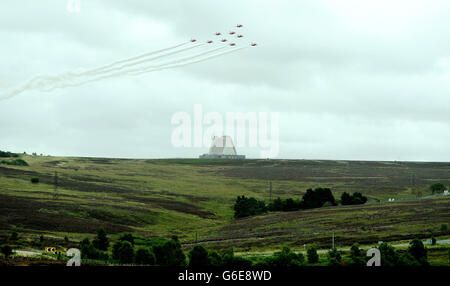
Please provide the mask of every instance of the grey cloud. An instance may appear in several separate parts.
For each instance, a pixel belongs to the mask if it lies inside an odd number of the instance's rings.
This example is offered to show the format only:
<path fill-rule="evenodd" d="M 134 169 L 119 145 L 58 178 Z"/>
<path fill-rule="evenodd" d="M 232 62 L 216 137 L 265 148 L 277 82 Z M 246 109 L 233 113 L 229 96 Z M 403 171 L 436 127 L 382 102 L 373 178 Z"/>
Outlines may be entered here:
<path fill-rule="evenodd" d="M 192 112 L 193 103 L 203 103 L 205 111 L 268 111 L 280 112 L 280 157 L 293 158 L 412 160 L 450 161 L 450 99 L 450 41 L 448 36 L 450 4 L 443 1 L 401 1 L 394 3 L 382 0 L 364 7 L 357 1 L 144 1 L 82 1 L 82 11 L 78 15 L 65 12 L 65 1 L 3 1 L 0 10 L 0 93 L 39 74 L 56 74 L 70 70 L 95 67 L 119 59 L 182 42 L 194 37 L 200 40 L 215 39 L 214 31 L 229 32 L 238 23 L 244 24 L 242 31 L 245 37 L 237 42 L 240 46 L 255 41 L 259 46 L 191 66 L 133 77 L 116 78 L 79 87 L 55 90 L 50 93 L 27 92 L 7 101 L 0 101 L 0 149 L 49 153 L 57 155 L 80 155 L 118 157 L 192 157 L 205 152 L 207 148 L 172 148 L 169 138 L 174 127 L 170 123 L 171 116 L 178 111 Z M 242 148 L 241 152 L 257 158 L 259 149 Z"/>

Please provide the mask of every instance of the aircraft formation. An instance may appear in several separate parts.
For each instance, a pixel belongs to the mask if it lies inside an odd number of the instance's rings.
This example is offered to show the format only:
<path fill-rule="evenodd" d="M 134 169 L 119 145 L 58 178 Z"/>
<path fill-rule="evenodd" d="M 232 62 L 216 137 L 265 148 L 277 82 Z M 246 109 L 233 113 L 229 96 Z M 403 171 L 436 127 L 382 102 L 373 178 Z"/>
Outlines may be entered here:
<path fill-rule="evenodd" d="M 235 38 L 228 43 L 228 39 L 218 37 L 223 35 L 222 32 L 216 32 L 215 36 L 220 38 L 217 41 L 210 39 L 201 42 L 194 37 L 188 41 L 169 47 L 120 60 L 95 68 L 88 69 L 81 72 L 75 71 L 49 76 L 38 76 L 12 91 L 2 94 L 0 91 L 0 100 L 13 97 L 23 92 L 32 90 L 43 91 L 51 91 L 55 89 L 78 86 L 107 79 L 130 75 L 138 75 L 168 69 L 178 68 L 202 62 L 247 48 L 257 46 L 256 42 L 248 45 L 238 43 L 244 36 L 235 32 L 237 31 L 229 31 L 228 35 Z M 236 29 L 243 29 L 243 24 L 237 24 Z"/>

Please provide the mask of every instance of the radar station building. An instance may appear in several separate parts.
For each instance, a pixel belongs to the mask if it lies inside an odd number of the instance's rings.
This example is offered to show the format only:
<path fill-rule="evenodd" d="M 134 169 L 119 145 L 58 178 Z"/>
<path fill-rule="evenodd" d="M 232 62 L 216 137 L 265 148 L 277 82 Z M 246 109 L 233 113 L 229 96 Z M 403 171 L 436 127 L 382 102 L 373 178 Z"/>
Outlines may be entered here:
<path fill-rule="evenodd" d="M 211 146 L 208 153 L 199 156 L 199 158 L 222 159 L 245 159 L 245 155 L 237 155 L 236 149 L 230 136 L 214 136 L 212 142 Z"/>

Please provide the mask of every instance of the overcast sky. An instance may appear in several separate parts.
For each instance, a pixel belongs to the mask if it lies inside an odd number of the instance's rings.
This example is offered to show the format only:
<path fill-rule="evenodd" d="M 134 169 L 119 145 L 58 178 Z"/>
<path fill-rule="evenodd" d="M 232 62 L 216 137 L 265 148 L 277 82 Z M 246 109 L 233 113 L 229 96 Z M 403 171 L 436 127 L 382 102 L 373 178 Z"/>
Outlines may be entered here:
<path fill-rule="evenodd" d="M 54 90 L 50 92 L 26 91 L 12 98 L 0 101 L 0 150 L 23 151 L 65 156 L 125 157 L 136 158 L 196 157 L 209 148 L 176 148 L 171 145 L 171 134 L 176 126 L 171 124 L 172 115 L 180 110 L 193 114 L 194 104 L 202 104 L 205 112 L 279 112 L 280 147 L 278 158 L 301 159 L 337 159 L 450 161 L 450 1 L 397 1 L 393 0 L 309 1 L 194 1 L 82 0 L 80 13 L 70 13 L 66 8 L 66 0 L 2 0 L 0 4 L 0 94 L 4 94 L 37 75 L 54 75 L 75 70 L 83 70 L 187 41 L 194 37 L 202 41 L 215 38 L 214 33 L 232 31 L 238 23 L 245 25 L 240 31 L 245 36 L 238 45 L 255 42 L 259 45 L 193 65 L 135 76 L 117 77 L 81 86 Z M 237 152 L 255 158 L 259 157 L 260 148 L 240 148 Z"/>

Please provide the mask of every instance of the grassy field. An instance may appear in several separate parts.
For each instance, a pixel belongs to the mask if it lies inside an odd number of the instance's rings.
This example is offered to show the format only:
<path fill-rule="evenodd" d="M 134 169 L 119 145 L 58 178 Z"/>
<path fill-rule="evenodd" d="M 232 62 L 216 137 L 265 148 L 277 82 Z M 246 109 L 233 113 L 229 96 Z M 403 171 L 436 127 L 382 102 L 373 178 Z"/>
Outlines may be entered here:
<path fill-rule="evenodd" d="M 223 248 L 231 246 L 240 251 L 259 251 L 279 248 L 284 245 L 299 248 L 311 243 L 325 247 L 330 244 L 333 231 L 338 245 L 343 246 L 356 242 L 368 244 L 381 240 L 388 241 L 408 239 L 415 237 L 429 238 L 431 229 L 435 235 L 449 235 L 449 231 L 440 231 L 440 225 L 450 222 L 450 197 L 441 196 L 417 198 L 417 190 L 429 195 L 428 186 L 436 181 L 450 186 L 450 163 L 390 162 L 335 161 L 309 160 L 235 160 L 177 159 L 145 160 L 90 158 L 52 157 L 21 155 L 30 166 L 0 165 L 0 235 L 6 236 L 13 229 L 25 236 L 38 237 L 41 233 L 49 237 L 62 238 L 67 236 L 74 240 L 93 235 L 99 227 L 103 227 L 113 236 L 123 232 L 132 232 L 144 237 L 167 237 L 178 235 L 185 248 L 191 247 L 196 240 L 211 248 Z M 288 197 L 301 198 L 307 188 L 330 187 L 337 199 L 344 192 L 361 192 L 369 198 L 369 203 L 358 206 L 341 206 L 285 213 L 270 213 L 265 215 L 237 220 L 233 218 L 232 204 L 238 195 L 246 195 L 269 202 L 268 180 L 273 181 L 273 197 Z M 29 182 L 32 177 L 39 177 L 40 181 L 37 185 Z M 414 173 L 415 179 L 415 189 L 411 190 L 411 177 Z M 57 189 L 55 193 L 55 172 L 57 172 Z M 396 198 L 396 202 L 387 202 L 387 198 Z"/>

